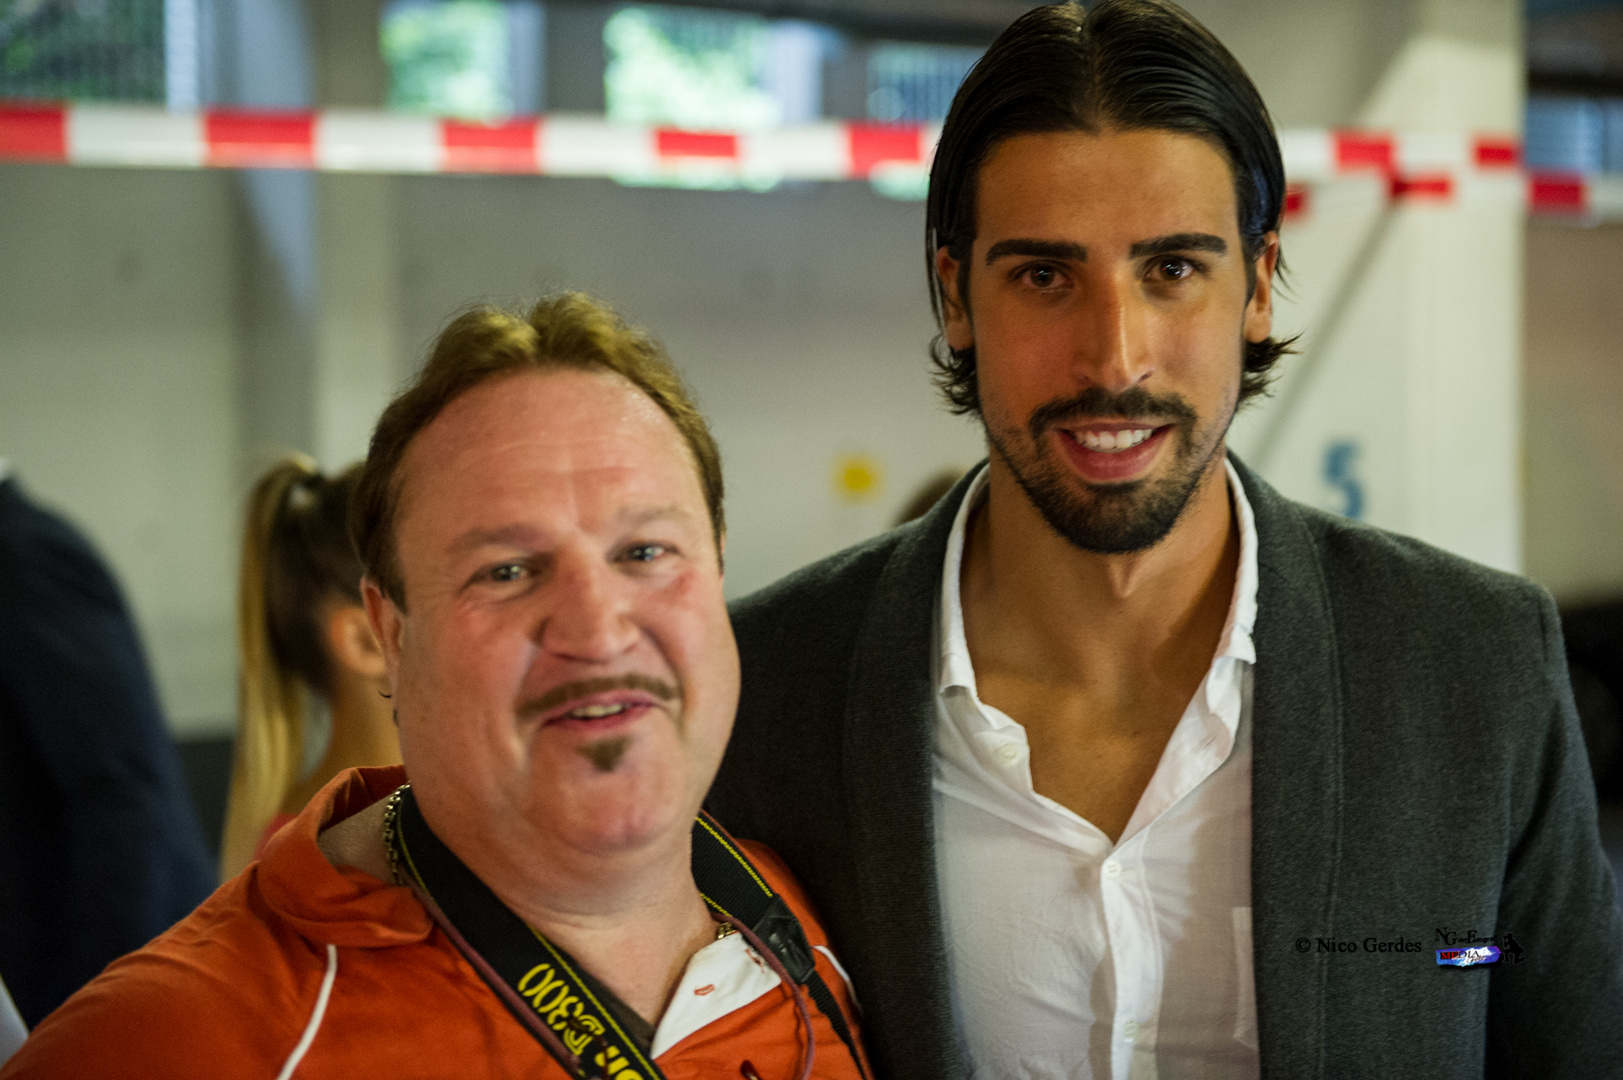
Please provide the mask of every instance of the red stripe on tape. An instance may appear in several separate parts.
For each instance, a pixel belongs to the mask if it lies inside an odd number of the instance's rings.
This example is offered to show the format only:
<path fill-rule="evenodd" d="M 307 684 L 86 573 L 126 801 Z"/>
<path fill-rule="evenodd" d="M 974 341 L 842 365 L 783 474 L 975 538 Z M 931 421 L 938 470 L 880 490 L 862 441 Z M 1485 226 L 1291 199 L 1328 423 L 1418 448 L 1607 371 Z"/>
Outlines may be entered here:
<path fill-rule="evenodd" d="M 493 124 L 483 124 L 449 120 L 440 123 L 445 172 L 462 172 L 535 173 L 539 170 L 537 151 L 537 123 L 533 118 Z"/>
<path fill-rule="evenodd" d="M 1529 206 L 1534 212 L 1547 213 L 1585 213 L 1588 208 L 1587 185 L 1582 177 L 1562 174 L 1534 174 L 1529 179 Z"/>
<path fill-rule="evenodd" d="M 722 159 L 736 159 L 738 155 L 738 138 L 735 134 L 714 132 L 697 132 L 674 129 L 658 129 L 656 133 L 656 151 L 661 158 L 674 157 L 692 157 Z"/>
<path fill-rule="evenodd" d="M 1337 166 L 1339 170 L 1375 169 L 1389 171 L 1393 168 L 1394 140 L 1389 135 L 1341 131 L 1334 133 Z"/>
<path fill-rule="evenodd" d="M 204 126 L 208 165 L 224 167 L 285 168 L 311 168 L 314 163 L 314 139 L 315 115 L 309 112 L 216 110 L 205 114 Z"/>
<path fill-rule="evenodd" d="M 1452 176 L 1444 173 L 1405 176 L 1393 175 L 1389 181 L 1389 196 L 1393 199 L 1413 199 L 1446 200 L 1454 195 L 1454 182 Z"/>
<path fill-rule="evenodd" d="M 36 106 L 14 105 L 0 108 L 0 158 L 31 161 L 62 162 L 67 161 L 66 142 L 66 109 L 61 106 Z"/>
<path fill-rule="evenodd" d="M 1305 185 L 1299 184 L 1288 184 L 1285 193 L 1284 214 L 1287 219 L 1293 219 L 1302 217 L 1307 213 L 1309 206 L 1309 193 Z"/>
<path fill-rule="evenodd" d="M 1475 142 L 1474 155 L 1478 168 L 1514 168 L 1520 164 L 1520 146 L 1514 139 L 1478 137 Z"/>
<path fill-rule="evenodd" d="M 863 123 L 847 124 L 852 177 L 867 178 L 875 166 L 883 162 L 893 161 L 914 163 L 921 160 L 921 141 L 920 128 L 915 125 L 886 125 Z"/>

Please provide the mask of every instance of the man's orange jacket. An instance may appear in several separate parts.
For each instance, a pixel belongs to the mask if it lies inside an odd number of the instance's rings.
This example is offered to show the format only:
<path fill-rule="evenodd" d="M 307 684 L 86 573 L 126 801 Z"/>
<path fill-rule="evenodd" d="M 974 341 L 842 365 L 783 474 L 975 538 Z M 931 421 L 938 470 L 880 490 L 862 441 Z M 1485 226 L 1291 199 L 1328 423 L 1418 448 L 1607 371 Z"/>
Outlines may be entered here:
<path fill-rule="evenodd" d="M 562 1080 L 568 1075 L 483 982 L 409 891 L 352 868 L 333 868 L 316 845 L 317 832 L 385 797 L 405 780 L 403 768 L 342 773 L 267 845 L 263 858 L 220 889 L 191 915 L 144 948 L 115 962 L 38 1026 L 0 1073 L 0 1080 L 93 1077 L 178 1080 L 232 1078 L 334 1080 L 433 1078 Z M 763 965 L 741 992 L 682 984 L 676 994 L 714 995 L 709 1001 L 672 1001 L 704 1024 L 661 1052 L 656 1041 L 656 1063 L 669 1080 L 744 1078 L 792 1080 L 799 1075 L 807 1035 L 789 988 Z M 799 917 L 816 952 L 818 971 L 836 995 L 854 1033 L 857 1027 L 848 988 L 798 887 L 771 851 L 743 842 L 749 857 Z M 814 1078 L 856 1080 L 858 1069 L 827 1018 L 812 1005 L 808 1009 L 815 1039 Z"/>

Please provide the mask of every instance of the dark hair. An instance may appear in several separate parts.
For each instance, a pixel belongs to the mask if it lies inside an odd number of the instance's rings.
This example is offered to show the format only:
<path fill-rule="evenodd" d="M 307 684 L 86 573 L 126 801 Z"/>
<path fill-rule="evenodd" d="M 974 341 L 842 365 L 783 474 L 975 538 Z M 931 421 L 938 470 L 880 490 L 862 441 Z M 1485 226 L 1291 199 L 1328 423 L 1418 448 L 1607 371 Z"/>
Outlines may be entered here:
<path fill-rule="evenodd" d="M 719 451 L 703 417 L 663 347 L 648 333 L 627 325 L 610 306 L 582 293 L 569 292 L 543 298 L 524 316 L 490 306 L 475 307 L 454 318 L 437 339 L 424 366 L 412 383 L 388 405 L 378 422 L 350 510 L 349 529 L 367 575 L 403 610 L 406 602 L 393 536 L 400 491 L 399 467 L 410 441 L 455 399 L 491 379 L 517 371 L 568 369 L 609 372 L 627 380 L 668 414 L 690 450 L 707 505 L 718 550 L 724 533 L 722 472 Z"/>
<path fill-rule="evenodd" d="M 1205 137 L 1225 154 L 1233 175 L 1248 286 L 1255 290 L 1254 263 L 1269 233 L 1280 227 L 1285 197 L 1284 167 L 1267 108 L 1243 68 L 1212 34 L 1171 0 L 1102 0 L 1090 12 L 1073 2 L 1035 8 L 1013 22 L 975 65 L 956 94 L 943 129 L 932 168 L 926 212 L 926 259 L 935 319 L 944 327 L 947 296 L 936 270 L 936 254 L 943 246 L 959 264 L 958 295 L 968 311 L 967 268 L 977 229 L 976 208 L 979 170 L 996 146 L 1014 135 L 1068 131 L 1096 132 L 1106 127 L 1134 130 L 1165 130 Z M 975 349 L 952 350 L 939 334 L 931 348 L 937 382 L 955 414 L 980 411 Z M 1274 364 L 1293 342 L 1270 339 L 1244 345 L 1241 402 L 1266 390 Z"/>

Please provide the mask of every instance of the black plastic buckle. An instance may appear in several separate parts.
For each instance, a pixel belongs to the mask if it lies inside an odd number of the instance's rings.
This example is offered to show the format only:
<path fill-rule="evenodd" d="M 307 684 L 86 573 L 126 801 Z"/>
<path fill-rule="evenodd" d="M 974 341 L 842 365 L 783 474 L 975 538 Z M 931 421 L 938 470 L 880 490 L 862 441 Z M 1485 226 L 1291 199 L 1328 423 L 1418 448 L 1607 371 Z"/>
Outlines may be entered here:
<path fill-rule="evenodd" d="M 815 957 L 799 922 L 780 895 L 774 895 L 764 912 L 751 929 L 779 959 L 796 983 L 805 985 L 815 972 Z"/>

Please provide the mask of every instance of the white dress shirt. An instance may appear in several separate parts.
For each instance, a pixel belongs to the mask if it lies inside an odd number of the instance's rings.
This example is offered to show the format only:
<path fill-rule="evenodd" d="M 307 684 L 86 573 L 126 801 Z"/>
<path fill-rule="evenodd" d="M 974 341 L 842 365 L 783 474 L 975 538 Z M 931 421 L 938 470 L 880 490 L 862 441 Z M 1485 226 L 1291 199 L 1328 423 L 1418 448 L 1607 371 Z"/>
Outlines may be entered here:
<path fill-rule="evenodd" d="M 1117 844 L 1081 816 L 1033 790 L 1026 729 L 1001 711 L 980 701 L 965 634 L 959 581 L 970 509 L 985 497 L 986 472 L 971 485 L 949 537 L 939 602 L 934 796 L 939 878 L 957 1028 L 976 1080 L 1255 1078 L 1258 1073 L 1251 933 L 1250 862 L 1250 721 L 1257 566 L 1255 522 L 1239 478 L 1230 465 L 1226 473 L 1241 538 L 1234 596 L 1213 663 L 1170 737 L 1154 774 Z"/>
<path fill-rule="evenodd" d="M 27 1035 L 27 1030 L 3 982 L 0 980 L 0 1064 L 2 1064 L 21 1046 Z"/>

